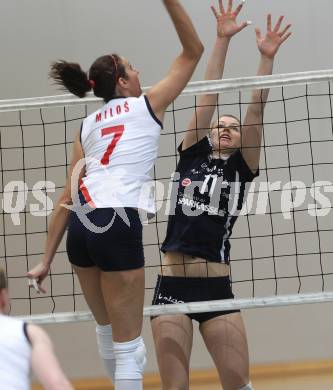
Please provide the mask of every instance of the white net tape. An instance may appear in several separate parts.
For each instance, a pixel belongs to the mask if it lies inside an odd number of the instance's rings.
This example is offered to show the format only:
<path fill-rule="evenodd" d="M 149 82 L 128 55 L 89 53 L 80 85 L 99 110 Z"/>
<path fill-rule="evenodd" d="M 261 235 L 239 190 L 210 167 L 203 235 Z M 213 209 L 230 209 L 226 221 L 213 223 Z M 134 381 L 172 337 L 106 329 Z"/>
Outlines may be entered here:
<path fill-rule="evenodd" d="M 318 83 L 333 80 L 333 70 L 323 70 L 321 71 L 300 72 L 294 73 L 277 75 L 248 77 L 220 80 L 202 81 L 189 83 L 187 89 L 186 87 L 180 96 L 185 96 L 218 93 L 232 91 L 243 91 L 251 89 L 258 89 L 305 84 Z M 75 97 L 71 94 L 63 94 L 65 95 L 8 100 L 4 100 L 0 101 L 0 112 L 12 111 L 39 108 L 54 107 L 68 105 L 77 105 L 89 103 L 95 103 L 102 100 L 91 94 L 87 98 L 81 99 Z M 150 88 L 148 86 L 142 90 L 145 91 Z"/>
<path fill-rule="evenodd" d="M 275 307 L 309 304 L 333 302 L 333 292 L 329 293 L 300 294 L 296 295 L 283 295 L 279 296 L 245 299 L 220 300 L 173 304 L 150 306 L 144 307 L 144 316 L 148 317 L 160 315 L 170 315 L 194 313 L 198 313 L 233 310 L 249 309 Z M 16 318 L 38 324 L 59 323 L 92 321 L 93 317 L 90 312 L 77 312 L 75 313 L 62 313 L 43 315 L 21 316 Z"/>

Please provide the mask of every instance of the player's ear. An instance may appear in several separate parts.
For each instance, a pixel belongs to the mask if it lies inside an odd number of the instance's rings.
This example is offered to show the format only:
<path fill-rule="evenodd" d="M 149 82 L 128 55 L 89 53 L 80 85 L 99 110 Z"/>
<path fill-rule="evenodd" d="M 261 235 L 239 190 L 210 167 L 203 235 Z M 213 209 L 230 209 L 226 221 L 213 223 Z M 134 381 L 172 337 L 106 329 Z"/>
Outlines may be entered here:
<path fill-rule="evenodd" d="M 118 81 L 118 84 L 120 88 L 126 89 L 128 86 L 128 80 L 124 79 L 126 78 L 120 77 Z"/>

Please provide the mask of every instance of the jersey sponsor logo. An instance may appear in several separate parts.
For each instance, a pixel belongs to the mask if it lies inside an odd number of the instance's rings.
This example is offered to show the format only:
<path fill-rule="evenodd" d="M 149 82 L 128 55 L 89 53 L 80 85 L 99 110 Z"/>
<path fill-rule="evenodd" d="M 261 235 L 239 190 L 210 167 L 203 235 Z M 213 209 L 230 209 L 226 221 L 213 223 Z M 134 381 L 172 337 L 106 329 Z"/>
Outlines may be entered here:
<path fill-rule="evenodd" d="M 219 209 L 216 207 L 204 204 L 204 203 L 193 200 L 186 197 L 181 197 L 183 198 L 179 198 L 178 203 L 180 205 L 186 206 L 197 210 L 201 210 L 203 212 L 207 212 L 210 214 L 215 215 L 219 215 L 224 216 L 224 211 L 223 213 L 219 213 Z"/>
<path fill-rule="evenodd" d="M 159 301 L 158 304 L 172 304 L 185 303 L 184 301 L 180 300 L 176 299 L 178 298 L 173 298 L 171 295 L 167 297 L 168 296 L 164 296 L 160 293 L 159 292 L 158 301 Z M 165 302 L 167 303 L 163 303 L 163 301 Z"/>
<path fill-rule="evenodd" d="M 191 179 L 187 178 L 185 178 L 184 180 L 183 178 L 182 185 L 183 187 L 187 187 L 188 186 L 192 183 Z"/>

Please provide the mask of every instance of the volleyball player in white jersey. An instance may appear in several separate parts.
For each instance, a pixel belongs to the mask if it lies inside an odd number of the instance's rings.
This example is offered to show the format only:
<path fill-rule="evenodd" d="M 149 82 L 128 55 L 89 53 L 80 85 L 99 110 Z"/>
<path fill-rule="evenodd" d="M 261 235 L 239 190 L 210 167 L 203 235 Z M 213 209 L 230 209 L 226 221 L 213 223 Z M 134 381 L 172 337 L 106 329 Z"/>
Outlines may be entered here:
<path fill-rule="evenodd" d="M 230 115 L 222 115 L 216 123 L 211 123 L 217 101 L 217 95 L 207 95 L 200 98 L 184 139 L 179 148 L 180 158 L 177 168 L 173 191 L 175 195 L 171 207 L 166 238 L 161 248 L 165 255 L 163 260 L 162 273 L 158 278 L 153 304 L 214 300 L 233 298 L 229 277 L 229 237 L 246 195 L 246 183 L 251 182 L 258 173 L 261 139 L 263 109 L 268 96 L 268 90 L 254 92 L 242 127 L 237 118 Z M 152 327 L 163 386 L 163 390 L 178 389 L 185 390 L 189 388 L 189 364 L 192 345 L 193 329 L 192 320 L 198 321 L 201 334 L 217 368 L 224 390 L 252 390 L 249 380 L 249 357 L 245 331 L 240 311 L 222 312 L 159 316 L 152 319 Z M 219 0 L 220 12 L 213 8 L 217 23 L 217 38 L 206 72 L 206 80 L 222 78 L 224 66 L 230 39 L 245 27 L 247 23 L 239 24 L 235 21 L 243 5 L 233 10 L 233 1 L 229 0 L 227 10 Z M 267 75 L 272 73 L 274 57 L 282 43 L 289 37 L 288 26 L 281 31 L 282 17 L 273 28 L 270 14 L 267 19 L 267 33 L 262 37 L 260 30 L 256 29 L 257 43 L 261 56 L 258 75 Z M 206 137 L 211 127 L 210 138 Z"/>
<path fill-rule="evenodd" d="M 190 79 L 204 50 L 190 19 L 178 0 L 163 0 L 164 4 L 174 24 L 182 46 L 182 52 L 176 59 L 166 77 L 143 95 L 141 89 L 137 70 L 132 67 L 128 60 L 115 54 L 106 55 L 97 59 L 90 68 L 88 77 L 78 64 L 59 62 L 53 65 L 51 76 L 71 92 L 82 98 L 92 89 L 95 95 L 104 99 L 104 106 L 84 120 L 80 134 L 75 140 L 73 157 L 68 179 L 64 192 L 55 208 L 50 223 L 43 262 L 29 272 L 28 276 L 37 280 L 39 286 L 47 275 L 56 250 L 68 224 L 67 253 L 78 277 L 86 300 L 97 322 L 97 339 L 100 353 L 117 390 L 141 389 L 145 355 L 145 348 L 141 335 L 144 295 L 144 263 L 142 239 L 142 228 L 137 209 L 143 209 L 149 213 L 154 212 L 149 192 L 141 191 L 150 179 L 149 174 L 157 155 L 158 139 L 166 108 L 179 95 Z M 70 204 L 76 200 L 71 197 L 71 187 L 77 186 L 80 181 L 80 200 L 86 202 L 93 210 L 85 217 L 80 213 L 71 212 L 61 204 Z M 79 175 L 73 175 L 77 163 L 84 158 L 85 163 Z M 99 226 L 103 232 L 95 232 Z"/>
<path fill-rule="evenodd" d="M 45 332 L 39 327 L 7 316 L 9 309 L 9 296 L 6 276 L 2 268 L 0 268 L 0 388 L 6 390 L 26 390 L 30 389 L 30 373 L 31 369 L 45 390 L 75 390 L 65 376 L 55 356 L 51 341 Z"/>

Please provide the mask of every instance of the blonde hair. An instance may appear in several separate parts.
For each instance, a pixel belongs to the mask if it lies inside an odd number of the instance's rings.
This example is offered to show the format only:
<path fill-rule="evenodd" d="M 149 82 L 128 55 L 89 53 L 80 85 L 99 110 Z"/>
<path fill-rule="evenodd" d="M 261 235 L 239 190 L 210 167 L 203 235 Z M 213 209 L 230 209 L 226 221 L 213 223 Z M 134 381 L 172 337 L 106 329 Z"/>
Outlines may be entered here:
<path fill-rule="evenodd" d="M 7 279 L 4 269 L 0 267 L 0 290 L 5 289 L 7 289 L 8 285 L 7 284 Z"/>
<path fill-rule="evenodd" d="M 230 117 L 236 120 L 237 120 L 237 122 L 241 125 L 240 119 L 236 116 L 229 114 L 222 114 L 220 117 L 211 123 L 211 129 L 213 129 L 217 124 L 222 117 Z"/>

